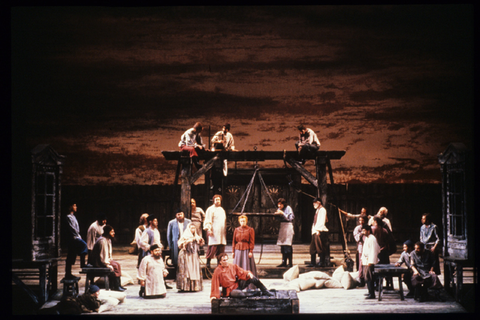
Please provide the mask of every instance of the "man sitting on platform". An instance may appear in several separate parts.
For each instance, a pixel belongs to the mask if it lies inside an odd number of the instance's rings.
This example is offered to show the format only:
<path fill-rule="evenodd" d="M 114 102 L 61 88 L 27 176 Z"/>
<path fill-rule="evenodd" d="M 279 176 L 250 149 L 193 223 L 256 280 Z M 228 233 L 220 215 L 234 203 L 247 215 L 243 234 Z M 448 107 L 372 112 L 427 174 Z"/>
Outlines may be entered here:
<path fill-rule="evenodd" d="M 274 294 L 267 290 L 263 283 L 250 272 L 245 270 L 234 264 L 230 264 L 228 261 L 228 255 L 225 253 L 221 253 L 218 257 L 220 264 L 215 270 L 211 282 L 211 293 L 210 300 L 217 299 L 221 297 L 229 297 L 234 290 L 240 291 L 248 287 L 251 283 L 261 290 L 262 294 L 268 296 L 274 296 Z M 220 286 L 223 288 L 222 293 L 220 293 Z"/>
<path fill-rule="evenodd" d="M 302 163 L 305 165 L 306 157 L 313 154 L 318 150 L 320 146 L 320 142 L 317 136 L 313 130 L 309 128 L 307 128 L 303 125 L 299 125 L 297 128 L 299 131 L 299 140 L 295 144 L 297 150 Z"/>
<path fill-rule="evenodd" d="M 414 299 L 422 302 L 428 300 L 428 289 L 440 289 L 442 286 L 434 270 L 435 262 L 435 255 L 429 250 L 425 250 L 424 244 L 419 241 L 415 243 L 415 250 L 411 254 L 411 266 L 413 271 L 412 282 L 415 292 Z M 440 300 L 439 291 L 436 290 L 436 298 Z"/>

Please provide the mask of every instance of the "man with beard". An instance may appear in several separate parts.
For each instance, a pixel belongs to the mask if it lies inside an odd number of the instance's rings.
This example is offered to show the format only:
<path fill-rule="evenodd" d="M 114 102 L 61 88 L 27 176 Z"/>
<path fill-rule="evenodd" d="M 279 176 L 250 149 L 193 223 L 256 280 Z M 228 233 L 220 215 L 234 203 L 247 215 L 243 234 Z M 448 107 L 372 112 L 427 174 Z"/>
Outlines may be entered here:
<path fill-rule="evenodd" d="M 118 291 L 125 291 L 126 289 L 121 286 L 121 267 L 119 263 L 113 260 L 112 251 L 112 240 L 115 236 L 115 232 L 112 226 L 106 225 L 104 228 L 104 232 L 102 236 L 97 240 L 92 251 L 92 260 L 93 266 L 103 268 L 110 268 L 112 272 L 109 276 L 109 280 L 112 284 L 112 289 Z"/>
<path fill-rule="evenodd" d="M 140 296 L 146 298 L 164 298 L 166 295 L 166 290 L 164 277 L 168 276 L 168 272 L 165 267 L 162 257 L 162 250 L 156 243 L 150 247 L 150 255 L 143 258 L 139 267 L 137 278 L 140 280 L 141 289 L 140 292 Z"/>
<path fill-rule="evenodd" d="M 207 209 L 204 224 L 204 231 L 205 229 L 208 237 L 208 247 L 206 255 L 207 263 L 207 267 L 210 268 L 210 262 L 213 257 L 217 257 L 217 263 L 219 262 L 218 258 L 220 254 L 224 252 L 226 244 L 226 214 L 224 210 L 221 206 L 222 196 L 217 194 L 213 196 L 213 200 L 214 204 Z"/>

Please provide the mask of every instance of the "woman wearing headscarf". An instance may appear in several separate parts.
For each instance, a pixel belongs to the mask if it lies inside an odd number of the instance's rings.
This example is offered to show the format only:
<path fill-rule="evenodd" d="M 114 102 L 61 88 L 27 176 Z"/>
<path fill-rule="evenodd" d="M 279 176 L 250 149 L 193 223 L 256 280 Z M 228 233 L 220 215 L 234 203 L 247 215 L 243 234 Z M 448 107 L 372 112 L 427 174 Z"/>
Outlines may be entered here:
<path fill-rule="evenodd" d="M 202 274 L 200 266 L 199 252 L 200 246 L 204 244 L 204 239 L 196 233 L 196 226 L 192 223 L 189 224 L 178 241 L 178 247 L 180 251 L 178 255 L 178 268 L 176 278 L 177 289 L 180 291 L 202 291 L 203 289 Z"/>
<path fill-rule="evenodd" d="M 241 215 L 238 219 L 240 226 L 235 229 L 234 232 L 232 242 L 232 252 L 233 264 L 235 264 L 247 271 L 250 271 L 256 278 L 257 274 L 256 265 L 254 260 L 253 253 L 255 242 L 255 232 L 253 228 L 247 225 L 248 219 L 246 215 Z"/>

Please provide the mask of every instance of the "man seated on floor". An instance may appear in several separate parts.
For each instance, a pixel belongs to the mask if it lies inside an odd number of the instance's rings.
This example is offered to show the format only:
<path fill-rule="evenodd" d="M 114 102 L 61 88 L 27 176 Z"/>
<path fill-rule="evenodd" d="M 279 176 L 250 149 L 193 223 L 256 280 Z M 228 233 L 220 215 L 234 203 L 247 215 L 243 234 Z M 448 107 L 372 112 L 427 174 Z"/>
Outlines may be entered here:
<path fill-rule="evenodd" d="M 251 283 L 261 290 L 262 294 L 268 296 L 274 296 L 274 294 L 267 290 L 263 283 L 250 272 L 241 268 L 237 265 L 228 263 L 228 256 L 226 253 L 222 253 L 218 256 L 219 262 L 219 266 L 216 268 L 212 277 L 211 288 L 211 294 L 210 298 L 211 300 L 220 298 L 220 296 L 228 298 L 235 289 L 235 293 L 244 289 Z M 220 295 L 220 286 L 224 289 Z"/>
<path fill-rule="evenodd" d="M 421 302 L 429 300 L 428 289 L 439 289 L 443 287 L 434 270 L 435 262 L 435 255 L 429 250 L 425 250 L 424 244 L 419 241 L 414 244 L 414 250 L 411 254 L 411 265 L 413 273 L 412 278 L 412 285 L 415 291 L 414 299 Z M 439 290 L 435 290 L 437 300 L 442 300 L 439 295 Z"/>

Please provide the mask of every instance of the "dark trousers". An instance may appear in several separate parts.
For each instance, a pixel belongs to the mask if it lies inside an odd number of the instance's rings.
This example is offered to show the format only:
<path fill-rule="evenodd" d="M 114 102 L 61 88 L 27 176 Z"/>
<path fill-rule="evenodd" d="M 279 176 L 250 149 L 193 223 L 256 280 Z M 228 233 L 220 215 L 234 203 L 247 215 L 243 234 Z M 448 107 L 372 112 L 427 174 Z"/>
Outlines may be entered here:
<path fill-rule="evenodd" d="M 374 287 L 374 283 L 375 281 L 373 272 L 374 270 L 374 265 L 363 265 L 364 278 L 367 285 L 368 292 L 370 296 L 374 296 L 375 294 Z"/>

